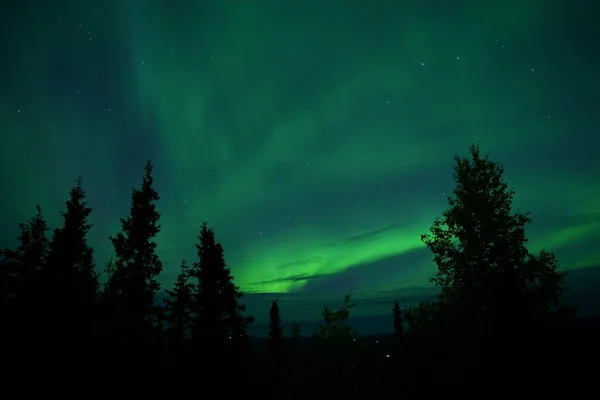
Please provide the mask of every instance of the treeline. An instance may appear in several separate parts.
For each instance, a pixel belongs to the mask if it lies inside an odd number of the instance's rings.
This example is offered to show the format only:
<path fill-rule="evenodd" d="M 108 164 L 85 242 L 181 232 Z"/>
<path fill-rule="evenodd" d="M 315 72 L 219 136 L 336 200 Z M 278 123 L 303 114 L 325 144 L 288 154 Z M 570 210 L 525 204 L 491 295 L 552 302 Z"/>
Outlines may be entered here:
<path fill-rule="evenodd" d="M 40 207 L 30 220 L 19 225 L 18 247 L 1 252 L 4 369 L 52 373 L 54 368 L 79 374 L 99 370 L 132 374 L 154 371 L 156 380 L 190 373 L 203 391 L 222 394 L 272 390 L 265 396 L 295 398 L 325 394 L 350 395 L 383 393 L 403 383 L 464 383 L 522 377 L 534 368 L 538 374 L 555 367 L 569 355 L 559 344 L 573 324 L 574 310 L 560 305 L 561 295 L 566 289 L 554 255 L 546 250 L 534 255 L 527 250 L 525 230 L 530 215 L 512 209 L 513 192 L 503 178 L 503 167 L 472 145 L 468 157 L 455 157 L 454 178 L 456 184 L 448 208 L 422 237 L 439 269 L 431 281 L 442 289 L 438 300 L 404 308 L 390 303 L 390 335 L 377 342 L 364 342 L 347 322 L 353 305 L 349 294 L 338 310 L 325 306 L 322 311 L 323 322 L 310 341 L 302 340 L 299 324 L 294 323 L 291 332 L 283 332 L 278 301 L 270 306 L 268 346 L 256 346 L 246 332 L 254 317 L 246 315 L 241 292 L 225 262 L 224 250 L 205 221 L 198 229 L 197 256 L 190 265 L 183 259 L 179 274 L 163 305 L 154 300 L 161 286 L 157 278 L 163 269 L 153 240 L 160 230 L 160 214 L 155 207 L 160 195 L 154 189 L 151 162 L 146 165 L 141 187 L 133 189 L 129 216 L 120 219 L 121 231 L 110 238 L 115 254 L 106 267 L 107 283 L 100 288 L 88 239 L 91 209 L 87 204 L 81 178 L 77 179 L 62 214 L 64 223 L 50 233 Z"/>

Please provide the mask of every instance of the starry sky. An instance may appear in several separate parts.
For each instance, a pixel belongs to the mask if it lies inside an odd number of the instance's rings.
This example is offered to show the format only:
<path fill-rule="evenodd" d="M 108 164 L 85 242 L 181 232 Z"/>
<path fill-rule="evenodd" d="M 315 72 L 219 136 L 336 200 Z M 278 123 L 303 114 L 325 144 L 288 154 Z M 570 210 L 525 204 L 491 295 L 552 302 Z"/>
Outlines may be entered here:
<path fill-rule="evenodd" d="M 516 192 L 515 206 L 533 213 L 528 232 L 532 252 L 545 248 L 555 252 L 564 270 L 574 270 L 600 265 L 600 160 L 600 85 L 596 22 L 590 1 L 505 0 L 501 1 L 436 0 L 402 1 L 315 0 L 77 1 L 20 1 L 3 8 L 0 38 L 0 185 L 5 189 L 0 206 L 2 244 L 14 245 L 18 224 L 31 216 L 40 202 L 51 225 L 56 225 L 75 176 L 82 174 L 93 211 L 91 241 L 96 251 L 96 262 L 101 270 L 112 251 L 107 237 L 120 229 L 118 218 L 127 215 L 131 188 L 140 184 L 145 160 L 154 160 L 162 228 L 158 239 L 165 287 L 173 283 L 181 257 L 194 262 L 196 237 L 203 219 L 213 226 L 238 284 L 249 294 L 293 297 L 297 303 L 317 301 L 349 291 L 374 301 L 393 291 L 427 291 L 435 266 L 419 237 L 444 210 L 452 187 L 453 155 L 466 154 L 469 143 L 476 142 L 505 166 L 505 177 Z"/>

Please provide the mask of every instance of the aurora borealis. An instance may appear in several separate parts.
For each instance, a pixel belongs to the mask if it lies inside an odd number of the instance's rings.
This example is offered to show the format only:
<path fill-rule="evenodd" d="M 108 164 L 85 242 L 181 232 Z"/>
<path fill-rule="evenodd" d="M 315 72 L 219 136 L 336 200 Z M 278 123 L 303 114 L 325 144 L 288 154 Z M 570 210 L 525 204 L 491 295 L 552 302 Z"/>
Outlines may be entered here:
<path fill-rule="evenodd" d="M 600 232 L 600 85 L 596 25 L 589 1 L 483 1 L 451 0 L 391 1 L 241 1 L 13 1 L 3 13 L 0 64 L 0 181 L 4 190 L 0 207 L 2 244 L 13 245 L 18 223 L 32 216 L 39 202 L 53 227 L 76 175 L 82 174 L 93 214 L 92 242 L 100 271 L 111 252 L 108 236 L 119 231 L 119 217 L 127 215 L 131 186 L 139 186 L 146 158 L 154 160 L 162 229 L 157 242 L 165 270 L 161 280 L 168 286 L 174 281 L 180 259 L 194 260 L 194 247 L 202 219 L 213 226 L 238 284 L 247 292 L 291 293 L 375 293 L 426 286 L 435 268 L 419 236 L 444 209 L 452 187 L 453 156 L 475 141 L 505 166 L 505 177 L 516 192 L 516 206 L 533 214 L 529 228 L 530 250 L 553 250 L 565 270 L 600 265 L 598 239 Z"/>

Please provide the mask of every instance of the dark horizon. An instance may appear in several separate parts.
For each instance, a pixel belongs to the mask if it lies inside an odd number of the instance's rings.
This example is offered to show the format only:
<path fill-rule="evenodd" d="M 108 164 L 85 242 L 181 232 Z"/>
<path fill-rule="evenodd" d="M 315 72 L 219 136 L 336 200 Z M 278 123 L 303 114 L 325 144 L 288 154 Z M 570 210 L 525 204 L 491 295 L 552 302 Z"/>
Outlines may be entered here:
<path fill-rule="evenodd" d="M 289 334 L 292 323 L 296 322 L 300 324 L 302 336 L 309 337 L 313 335 L 315 330 L 322 322 L 320 311 L 324 305 L 337 306 L 342 303 L 344 293 L 311 293 L 309 299 L 303 298 L 302 294 L 274 293 L 245 293 L 243 299 L 247 307 L 247 314 L 255 316 L 255 322 L 249 327 L 248 334 L 261 338 L 266 338 L 268 330 L 268 308 L 273 300 L 279 299 L 282 314 L 284 333 Z M 349 319 L 349 324 L 355 327 L 362 336 L 372 336 L 393 334 L 393 327 L 391 323 L 391 310 L 394 300 L 398 300 L 400 304 L 408 306 L 416 305 L 422 301 L 431 301 L 435 300 L 439 292 L 438 288 L 431 286 L 420 289 L 389 291 L 384 294 L 380 293 L 372 293 L 368 295 L 354 292 L 353 297 L 356 305 Z M 565 305 L 572 305 L 577 307 L 577 315 L 583 318 L 600 316 L 600 266 L 570 271 L 565 280 L 571 290 L 563 295 L 563 301 Z M 162 291 L 156 298 L 157 304 L 162 304 L 163 299 L 168 296 Z"/>

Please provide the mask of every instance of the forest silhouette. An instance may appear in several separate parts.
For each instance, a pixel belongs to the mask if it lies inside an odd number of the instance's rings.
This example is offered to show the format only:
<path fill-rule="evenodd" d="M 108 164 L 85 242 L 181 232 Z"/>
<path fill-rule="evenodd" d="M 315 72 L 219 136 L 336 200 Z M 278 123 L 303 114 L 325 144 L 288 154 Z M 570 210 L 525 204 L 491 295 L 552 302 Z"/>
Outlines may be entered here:
<path fill-rule="evenodd" d="M 568 290 L 554 254 L 545 250 L 533 255 L 527 248 L 525 227 L 530 221 L 529 214 L 512 209 L 513 192 L 503 178 L 503 167 L 471 144 L 467 157 L 455 156 L 454 173 L 455 186 L 447 209 L 420 238 L 431 252 L 438 271 L 430 280 L 442 290 L 436 300 L 409 306 L 390 304 L 389 333 L 376 340 L 362 337 L 348 322 L 354 304 L 349 293 L 339 309 L 323 305 L 321 326 L 311 335 L 302 335 L 301 326 L 295 321 L 290 332 L 283 331 L 279 303 L 276 299 L 265 312 L 270 318 L 268 338 L 259 341 L 246 333 L 254 318 L 246 314 L 242 293 L 225 261 L 224 250 L 206 221 L 200 225 L 196 244 L 197 257 L 190 263 L 183 259 L 173 288 L 163 289 L 156 278 L 163 270 L 154 239 L 160 230 L 160 215 L 155 206 L 160 197 L 154 187 L 151 161 L 146 164 L 141 187 L 132 189 L 130 215 L 120 219 L 121 231 L 110 238 L 115 254 L 105 268 L 106 284 L 100 285 L 88 240 L 90 209 L 80 177 L 70 191 L 61 226 L 50 232 L 39 205 L 33 218 L 19 225 L 18 247 L 1 251 L 3 342 L 3 371 L 27 371 L 27 375 L 60 373 L 66 379 L 101 373 L 108 377 L 138 377 L 143 380 L 164 380 L 164 385 L 186 385 L 201 395 L 250 395 L 259 389 L 260 396 L 276 398 L 382 397 L 401 392 L 406 385 L 490 384 L 537 383 L 557 375 L 582 376 L 588 369 L 584 358 L 595 355 L 598 328 L 577 317 L 575 308 L 561 303 L 563 293 Z M 161 305 L 155 298 L 162 289 L 169 294 Z"/>

